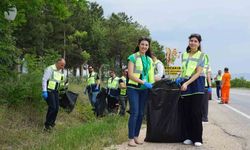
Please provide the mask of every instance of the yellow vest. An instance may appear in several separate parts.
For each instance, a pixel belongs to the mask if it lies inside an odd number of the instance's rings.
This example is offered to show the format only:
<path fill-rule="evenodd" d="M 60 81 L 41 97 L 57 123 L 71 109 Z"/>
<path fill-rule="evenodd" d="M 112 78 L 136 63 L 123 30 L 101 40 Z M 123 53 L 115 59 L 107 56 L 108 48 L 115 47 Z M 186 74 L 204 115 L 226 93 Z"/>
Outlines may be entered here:
<path fill-rule="evenodd" d="M 87 85 L 89 85 L 96 84 L 96 80 L 97 74 L 96 72 L 92 72 L 90 76 L 88 77 L 87 81 Z"/>
<path fill-rule="evenodd" d="M 209 58 L 207 54 L 204 54 L 204 59 L 205 59 L 203 71 L 205 76 L 205 87 L 209 86 L 208 85 L 208 82 L 207 75 L 209 71 L 210 68 L 209 63 Z"/>
<path fill-rule="evenodd" d="M 120 88 L 120 95 L 125 96 L 126 94 L 127 89 L 126 88 L 122 88 L 121 90 Z M 126 79 L 123 75 L 121 78 L 126 85 Z"/>
<path fill-rule="evenodd" d="M 116 89 L 114 90 L 118 89 L 119 85 L 119 79 L 120 78 L 116 77 L 112 80 L 112 77 L 108 79 L 108 88 L 111 89 Z"/>
<path fill-rule="evenodd" d="M 60 84 L 63 80 L 64 76 L 61 72 L 57 70 L 56 65 L 52 65 L 48 67 L 51 68 L 53 70 L 51 78 L 48 80 L 48 82 L 47 86 L 48 90 L 58 90 L 59 86 L 60 88 Z"/>
<path fill-rule="evenodd" d="M 135 64 L 133 72 L 133 76 L 135 76 L 135 77 L 140 79 L 141 75 L 142 77 L 143 68 L 142 59 L 141 61 L 140 53 L 138 52 L 134 54 L 135 56 Z M 147 56 L 146 56 L 150 61 L 150 66 L 148 74 L 149 81 L 147 82 L 152 83 L 154 83 L 154 69 L 153 65 L 152 61 L 153 62 L 151 58 Z M 129 78 L 128 84 L 129 84 L 133 85 L 138 86 L 138 83 L 130 79 Z"/>
<path fill-rule="evenodd" d="M 199 62 L 203 59 L 204 59 L 204 53 L 203 53 L 199 51 L 197 51 L 190 59 L 189 57 L 189 53 L 185 52 L 184 54 L 183 52 L 182 59 L 182 72 L 181 76 L 185 78 L 188 78 L 192 76 L 195 72 L 195 70 Z M 189 60 L 188 62 L 186 61 Z"/>

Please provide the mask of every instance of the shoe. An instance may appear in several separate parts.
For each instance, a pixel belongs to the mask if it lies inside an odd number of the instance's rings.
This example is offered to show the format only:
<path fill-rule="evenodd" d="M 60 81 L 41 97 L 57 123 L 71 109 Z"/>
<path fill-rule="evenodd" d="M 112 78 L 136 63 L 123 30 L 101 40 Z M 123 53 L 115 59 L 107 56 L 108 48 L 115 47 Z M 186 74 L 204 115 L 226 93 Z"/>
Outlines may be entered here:
<path fill-rule="evenodd" d="M 46 126 L 43 128 L 43 132 L 48 132 L 49 134 L 52 130 L 52 127 L 50 126 Z"/>
<path fill-rule="evenodd" d="M 198 147 L 202 146 L 202 143 L 200 142 L 195 142 L 194 145 Z"/>
<path fill-rule="evenodd" d="M 144 143 L 142 142 L 141 142 L 137 139 L 139 138 L 134 138 L 134 142 L 139 145 L 142 145 Z"/>
<path fill-rule="evenodd" d="M 187 139 L 183 142 L 183 144 L 188 145 L 194 144 L 193 143 L 191 140 Z"/>
<path fill-rule="evenodd" d="M 137 146 L 134 140 L 132 139 L 130 139 L 128 143 L 128 146 L 132 147 L 136 147 Z"/>
<path fill-rule="evenodd" d="M 225 103 L 221 101 L 217 104 L 223 104 Z"/>

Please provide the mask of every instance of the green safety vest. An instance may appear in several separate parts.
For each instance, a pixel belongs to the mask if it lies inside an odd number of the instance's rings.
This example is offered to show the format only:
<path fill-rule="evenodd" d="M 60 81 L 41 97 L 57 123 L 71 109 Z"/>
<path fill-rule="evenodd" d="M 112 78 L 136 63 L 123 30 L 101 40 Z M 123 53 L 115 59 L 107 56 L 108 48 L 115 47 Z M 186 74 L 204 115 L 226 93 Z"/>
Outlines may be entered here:
<path fill-rule="evenodd" d="M 127 91 L 127 89 L 125 88 L 121 88 L 120 91 L 120 95 L 125 96 Z M 121 78 L 126 85 L 126 79 L 123 75 Z"/>
<path fill-rule="evenodd" d="M 205 76 L 205 87 L 209 86 L 208 85 L 207 75 L 209 71 L 210 66 L 209 65 L 209 58 L 207 54 L 204 54 L 204 59 L 205 59 L 203 71 Z"/>
<path fill-rule="evenodd" d="M 114 89 L 114 90 L 118 89 L 119 85 L 119 79 L 120 78 L 116 77 L 112 80 L 112 77 L 108 79 L 108 88 L 110 89 Z"/>
<path fill-rule="evenodd" d="M 142 61 L 140 55 L 140 53 L 138 52 L 134 54 L 135 56 L 135 64 L 133 72 L 133 76 L 137 77 L 135 78 L 140 78 L 142 74 L 143 70 L 143 66 Z M 150 83 L 154 83 L 154 69 L 153 65 L 152 60 L 150 57 L 146 56 L 150 61 L 150 66 L 148 74 L 149 80 Z M 129 84 L 133 85 L 138 86 L 138 83 L 130 79 L 129 78 L 128 84 Z"/>
<path fill-rule="evenodd" d="M 182 59 L 182 72 L 181 76 L 185 78 L 188 78 L 192 76 L 195 72 L 195 70 L 200 60 L 201 61 L 203 58 L 204 60 L 204 53 L 203 53 L 199 51 L 197 51 L 190 59 L 189 57 L 189 53 L 185 52 L 184 54 L 183 52 Z M 189 60 L 187 63 L 188 58 Z"/>
<path fill-rule="evenodd" d="M 47 88 L 50 90 L 58 90 L 59 86 L 60 88 L 60 83 L 62 82 L 64 77 L 63 73 L 61 73 L 61 72 L 57 70 L 56 65 L 52 65 L 48 67 L 53 70 L 51 78 L 48 80 Z"/>
<path fill-rule="evenodd" d="M 216 80 L 217 81 L 221 81 L 222 80 L 222 76 L 221 75 L 217 75 Z"/>
<path fill-rule="evenodd" d="M 87 81 L 87 85 L 97 84 L 96 83 L 97 73 L 96 72 L 92 72 L 88 78 Z"/>

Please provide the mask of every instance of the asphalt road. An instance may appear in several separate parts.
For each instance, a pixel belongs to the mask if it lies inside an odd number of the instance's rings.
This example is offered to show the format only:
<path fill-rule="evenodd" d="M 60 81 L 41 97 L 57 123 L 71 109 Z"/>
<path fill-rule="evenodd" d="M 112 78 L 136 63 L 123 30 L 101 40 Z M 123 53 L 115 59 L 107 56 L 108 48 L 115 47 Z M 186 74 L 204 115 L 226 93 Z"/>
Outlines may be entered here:
<path fill-rule="evenodd" d="M 181 143 L 152 143 L 146 142 L 142 145 L 138 145 L 137 147 L 133 148 L 127 146 L 127 141 L 126 141 L 120 145 L 114 145 L 110 147 L 104 149 L 117 149 L 122 150 L 126 149 L 137 150 L 144 150 L 142 149 L 149 150 L 180 150 L 184 149 L 193 150 L 199 149 L 212 150 L 250 150 L 250 90 L 242 89 L 231 89 L 230 94 L 230 99 L 229 104 L 218 104 L 216 97 L 215 89 L 213 89 L 213 100 L 209 100 L 209 122 L 203 124 L 203 138 L 204 144 L 200 147 L 195 147 L 191 145 L 184 145 Z M 141 130 L 139 138 L 142 140 L 146 137 L 146 125 L 145 125 Z"/>

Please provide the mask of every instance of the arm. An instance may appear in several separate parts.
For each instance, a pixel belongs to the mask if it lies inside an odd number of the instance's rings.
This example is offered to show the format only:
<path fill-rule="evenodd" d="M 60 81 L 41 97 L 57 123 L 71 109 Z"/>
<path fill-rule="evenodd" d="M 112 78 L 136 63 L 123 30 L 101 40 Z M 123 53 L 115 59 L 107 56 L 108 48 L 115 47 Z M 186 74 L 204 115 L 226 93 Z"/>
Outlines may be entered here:
<path fill-rule="evenodd" d="M 126 87 L 126 85 L 122 79 L 120 79 L 119 82 L 119 88 L 121 89 L 125 89 Z"/>
<path fill-rule="evenodd" d="M 128 67 L 128 75 L 129 79 L 130 79 L 138 83 L 143 84 L 144 84 L 144 81 L 140 79 L 133 76 L 134 64 L 130 61 L 129 60 Z"/>
<path fill-rule="evenodd" d="M 187 86 L 197 79 L 199 77 L 203 70 L 203 67 L 199 66 L 196 68 L 196 73 L 187 81 L 181 86 L 181 90 L 184 91 L 188 90 L 187 89 Z"/>
<path fill-rule="evenodd" d="M 158 71 L 158 74 L 155 75 L 155 77 L 156 81 L 161 79 L 164 73 L 163 70 L 164 72 L 164 67 L 162 63 L 160 63 L 156 66 Z"/>
<path fill-rule="evenodd" d="M 208 85 L 210 88 L 212 86 L 211 77 L 211 72 L 209 71 L 207 75 Z"/>
<path fill-rule="evenodd" d="M 44 72 L 44 74 L 42 80 L 42 89 L 43 91 L 47 91 L 47 82 L 50 78 L 52 74 L 52 70 L 48 68 L 46 68 Z"/>

